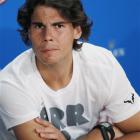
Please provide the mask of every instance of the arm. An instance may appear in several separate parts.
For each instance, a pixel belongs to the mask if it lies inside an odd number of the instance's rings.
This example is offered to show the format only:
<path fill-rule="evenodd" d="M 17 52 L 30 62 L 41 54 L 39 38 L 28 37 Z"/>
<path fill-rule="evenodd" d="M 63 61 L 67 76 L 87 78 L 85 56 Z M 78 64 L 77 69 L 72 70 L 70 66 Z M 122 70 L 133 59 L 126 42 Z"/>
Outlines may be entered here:
<path fill-rule="evenodd" d="M 140 112 L 138 112 L 138 113 L 126 120 L 119 123 L 114 124 L 121 130 L 121 131 L 125 133 L 125 134 L 124 136 L 117 139 L 115 140 L 140 140 Z"/>
<path fill-rule="evenodd" d="M 116 123 L 114 127 L 113 126 L 115 133 L 115 140 L 140 140 L 140 112 L 138 112 L 138 113 L 126 120 L 119 123 Z M 95 129 L 93 130 L 86 135 L 79 138 L 78 140 L 103 140 L 101 133 L 99 129 Z M 40 119 L 40 122 L 37 122 L 41 125 L 45 125 L 44 126 L 48 124 L 44 122 L 46 121 L 41 121 Z M 45 129 L 41 131 L 36 132 L 39 134 L 44 133 L 46 136 L 45 132 Z"/>
<path fill-rule="evenodd" d="M 80 137 L 76 140 L 94 140 L 92 139 L 97 140 L 103 140 L 103 138 L 99 129 L 95 129 L 93 130 L 89 133 L 86 135 Z"/>
<path fill-rule="evenodd" d="M 94 140 L 92 139 L 97 140 L 103 140 L 102 134 L 101 133 L 99 129 L 95 129 L 91 131 L 86 135 L 80 137 L 76 140 Z M 36 122 L 44 127 L 45 128 L 41 129 L 36 128 L 37 131 L 36 131 L 38 134 L 39 135 L 43 138 L 47 138 L 46 126 L 47 127 L 48 126 L 48 122 L 40 119 L 40 120 Z M 123 136 L 123 134 L 118 128 L 114 126 L 114 128 L 113 126 L 116 135 L 115 138 L 117 138 Z M 44 136 L 41 135 L 42 133 L 43 135 Z"/>
<path fill-rule="evenodd" d="M 48 139 L 63 140 L 65 140 L 65 138 L 61 132 L 57 129 L 50 123 L 46 121 L 44 122 L 46 122 L 45 125 L 46 123 L 45 128 L 45 135 L 44 137 L 44 133 L 39 134 L 38 132 L 42 131 L 43 129 L 44 131 L 44 126 L 39 124 L 39 123 L 36 122 L 40 120 L 38 119 L 34 120 L 32 120 L 22 124 L 14 127 L 13 129 L 16 136 L 17 140 L 44 140 L 45 137 L 46 140 Z M 36 129 L 37 128 L 39 129 Z"/>
<path fill-rule="evenodd" d="M 115 140 L 140 140 L 140 112 L 137 113 L 137 114 L 124 121 L 115 124 L 116 127 L 114 127 L 115 135 Z M 102 136 L 101 135 L 100 130 L 96 129 L 92 131 L 87 135 L 86 135 L 82 137 L 78 139 L 80 140 L 103 140 Z M 119 129 L 116 128 L 118 127 Z M 121 131 L 118 130 L 120 129 Z M 122 131 L 123 133 L 120 132 Z M 123 134 L 124 132 L 124 136 Z"/>
<path fill-rule="evenodd" d="M 17 140 L 42 140 L 42 138 L 38 137 L 40 136 L 36 134 L 34 130 L 35 130 L 36 127 L 42 127 L 38 124 L 35 124 L 37 123 L 33 120 L 29 121 L 25 123 L 18 125 L 14 127 L 13 128 L 14 132 L 16 136 Z"/>
<path fill-rule="evenodd" d="M 93 130 L 86 135 L 84 136 L 79 137 L 78 140 L 94 140 L 92 139 L 97 140 L 103 140 L 103 138 L 101 132 L 98 128 L 97 128 Z M 113 127 L 115 134 L 115 138 L 113 139 L 117 140 L 117 138 L 119 138 L 123 136 L 124 134 L 115 126 L 113 126 Z"/>

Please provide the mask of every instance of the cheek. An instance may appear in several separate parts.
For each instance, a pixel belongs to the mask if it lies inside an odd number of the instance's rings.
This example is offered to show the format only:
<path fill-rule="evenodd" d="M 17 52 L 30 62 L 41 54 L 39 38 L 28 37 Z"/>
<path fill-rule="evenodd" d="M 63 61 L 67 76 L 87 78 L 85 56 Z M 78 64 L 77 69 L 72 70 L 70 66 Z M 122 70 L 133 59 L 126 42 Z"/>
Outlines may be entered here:
<path fill-rule="evenodd" d="M 36 43 L 40 41 L 41 39 L 41 38 L 40 34 L 36 33 L 31 30 L 29 30 L 29 32 L 28 36 L 32 43 Z"/>
<path fill-rule="evenodd" d="M 60 43 L 66 46 L 67 47 L 72 47 L 73 46 L 73 42 L 75 38 L 74 39 L 74 35 L 71 31 L 70 34 L 68 31 L 68 33 L 63 35 L 63 37 L 62 35 L 60 40 L 59 38 Z"/>
<path fill-rule="evenodd" d="M 35 36 L 32 36 L 30 40 L 32 44 L 32 47 L 35 48 L 39 48 L 41 44 L 41 38 L 37 36 L 33 35 Z"/>
<path fill-rule="evenodd" d="M 62 49 L 62 46 L 64 50 L 65 49 L 68 51 L 72 49 L 73 47 L 73 38 L 65 38 L 67 37 L 63 38 L 64 39 L 60 42 L 60 46 Z"/>

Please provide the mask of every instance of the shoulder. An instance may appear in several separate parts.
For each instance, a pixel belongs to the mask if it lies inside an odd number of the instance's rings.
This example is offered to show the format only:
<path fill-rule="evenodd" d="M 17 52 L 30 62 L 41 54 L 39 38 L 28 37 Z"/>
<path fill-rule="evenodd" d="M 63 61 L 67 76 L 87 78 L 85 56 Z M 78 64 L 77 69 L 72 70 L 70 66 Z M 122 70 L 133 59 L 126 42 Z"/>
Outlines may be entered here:
<path fill-rule="evenodd" d="M 2 71 L 4 71 L 4 72 L 12 68 L 18 69 L 19 68 L 20 68 L 30 62 L 31 62 L 31 59 L 33 58 L 31 58 L 33 54 L 33 53 L 32 49 L 29 49 L 25 51 L 20 54 L 7 65 L 5 67 Z"/>
<path fill-rule="evenodd" d="M 105 48 L 91 44 L 87 43 L 83 43 L 83 45 L 81 49 L 81 51 L 79 51 L 79 55 L 82 62 L 88 64 L 92 65 L 92 63 L 95 67 L 95 65 L 98 66 L 112 67 L 114 59 L 115 59 L 111 52 Z"/>
<path fill-rule="evenodd" d="M 27 50 L 23 52 L 19 55 L 12 61 L 6 66 L 1 70 L 0 78 L 0 82 L 4 80 L 8 80 L 13 79 L 13 80 L 18 77 L 18 75 L 21 77 L 25 75 L 27 75 L 28 71 L 30 71 L 32 64 L 32 59 L 33 53 L 32 49 L 28 49 L 30 50 Z"/>
<path fill-rule="evenodd" d="M 125 80 L 126 79 L 127 79 L 126 75 L 122 67 L 119 63 L 117 59 L 113 56 L 112 52 L 102 47 L 97 46 L 86 43 L 84 43 L 82 48 L 80 52 L 79 50 L 79 56 L 80 66 L 83 67 L 84 71 L 87 71 L 85 72 L 90 73 L 91 77 L 93 75 L 95 78 L 95 75 L 98 75 L 98 80 L 100 77 L 101 81 L 99 82 L 102 82 L 104 77 L 105 81 L 112 81 L 114 77 L 115 78 L 116 78 L 119 83 L 120 78 L 121 80 L 123 76 Z"/>
<path fill-rule="evenodd" d="M 0 71 L 0 92 L 6 93 L 5 92 L 9 93 L 8 92 L 7 89 L 12 89 L 10 90 L 14 92 L 17 91 L 22 90 L 22 92 L 25 88 L 25 87 L 27 88 L 29 84 L 31 78 L 30 78 L 33 74 L 33 66 L 32 61 L 33 51 L 30 49 L 22 53 L 18 56 L 12 61 L 4 68 Z"/>

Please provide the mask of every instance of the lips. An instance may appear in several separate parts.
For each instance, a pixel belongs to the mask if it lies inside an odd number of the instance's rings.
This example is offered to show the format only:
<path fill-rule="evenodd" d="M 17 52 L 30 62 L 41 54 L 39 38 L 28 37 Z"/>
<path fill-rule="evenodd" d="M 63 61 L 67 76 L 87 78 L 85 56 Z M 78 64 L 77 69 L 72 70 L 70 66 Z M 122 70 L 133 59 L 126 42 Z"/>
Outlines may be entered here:
<path fill-rule="evenodd" d="M 54 45 L 55 44 L 43 43 L 40 47 L 40 52 L 44 53 L 51 52 L 59 50 L 58 46 Z"/>
<path fill-rule="evenodd" d="M 54 49 L 50 48 L 52 49 L 44 49 L 40 51 L 43 53 L 54 51 L 57 51 L 59 49 Z"/>

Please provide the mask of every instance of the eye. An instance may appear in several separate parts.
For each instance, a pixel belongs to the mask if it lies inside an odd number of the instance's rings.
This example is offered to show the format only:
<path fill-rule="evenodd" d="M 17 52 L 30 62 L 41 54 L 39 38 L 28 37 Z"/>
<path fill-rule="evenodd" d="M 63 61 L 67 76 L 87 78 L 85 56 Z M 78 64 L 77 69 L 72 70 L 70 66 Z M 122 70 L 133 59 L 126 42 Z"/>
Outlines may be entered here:
<path fill-rule="evenodd" d="M 53 26 L 57 29 L 60 29 L 64 27 L 64 25 L 62 24 L 56 24 Z"/>
<path fill-rule="evenodd" d="M 32 24 L 34 29 L 44 29 L 45 26 L 41 23 L 34 23 Z"/>

